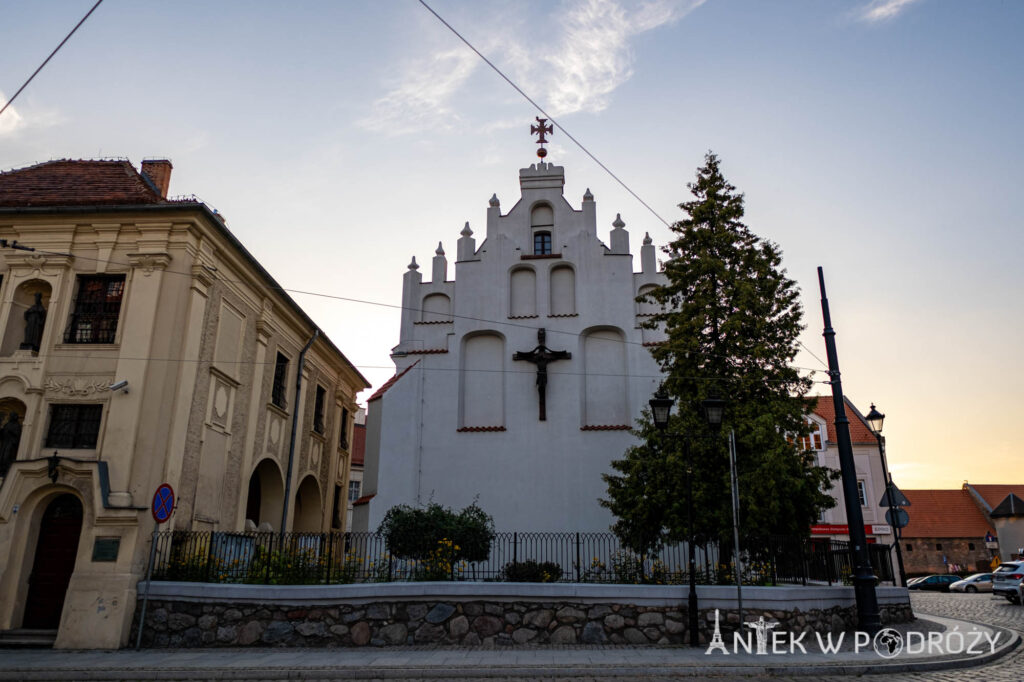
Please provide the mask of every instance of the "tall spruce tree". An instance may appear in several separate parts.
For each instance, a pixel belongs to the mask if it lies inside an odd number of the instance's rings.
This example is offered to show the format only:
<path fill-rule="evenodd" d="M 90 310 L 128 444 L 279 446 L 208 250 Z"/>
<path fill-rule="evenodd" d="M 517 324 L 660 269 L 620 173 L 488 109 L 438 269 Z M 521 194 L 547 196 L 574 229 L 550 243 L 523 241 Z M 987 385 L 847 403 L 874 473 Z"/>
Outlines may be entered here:
<path fill-rule="evenodd" d="M 827 468 L 816 466 L 814 455 L 798 445 L 809 430 L 805 417 L 813 405 L 805 396 L 812 382 L 792 366 L 803 322 L 798 288 L 781 267 L 781 252 L 774 243 L 760 239 L 743 224 L 744 199 L 722 175 L 718 157 L 709 151 L 694 183 L 687 184 L 694 198 L 679 206 L 690 216 L 671 226 L 676 238 L 665 248 L 667 284 L 640 298 L 661 304 L 662 312 L 651 317 L 647 326 L 664 328 L 668 341 L 651 349 L 665 374 L 663 388 L 677 402 L 666 432 L 659 434 L 646 410 L 634 433 L 643 440 L 612 465 L 617 474 L 605 475 L 609 497 L 602 502 L 618 519 L 612 528 L 625 545 L 646 553 L 665 543 L 688 539 L 686 467 L 692 462 L 695 534 L 699 542 L 730 536 L 732 524 L 730 485 L 726 434 L 735 429 L 741 512 L 741 535 L 748 537 L 771 535 L 807 536 L 814 521 L 835 502 L 826 491 L 837 476 Z M 713 394 L 728 401 L 721 432 L 714 434 L 703 419 L 701 402 Z"/>

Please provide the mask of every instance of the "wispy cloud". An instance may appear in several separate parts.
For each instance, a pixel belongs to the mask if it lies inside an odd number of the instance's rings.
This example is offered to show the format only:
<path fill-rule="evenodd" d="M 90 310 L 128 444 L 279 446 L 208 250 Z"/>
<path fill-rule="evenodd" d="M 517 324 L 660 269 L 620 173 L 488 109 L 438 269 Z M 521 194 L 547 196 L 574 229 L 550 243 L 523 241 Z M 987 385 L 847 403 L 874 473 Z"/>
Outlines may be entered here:
<path fill-rule="evenodd" d="M 39 130 L 61 124 L 65 121 L 65 117 L 57 110 L 47 110 L 31 107 L 27 109 L 10 105 L 0 117 L 0 137 L 14 138 L 25 137 L 25 133 L 31 130 Z M 0 107 L 7 102 L 7 96 L 0 90 Z M 30 104 L 32 100 L 27 100 Z"/>
<path fill-rule="evenodd" d="M 23 125 L 23 118 L 14 106 L 9 106 L 0 117 L 0 136 L 13 134 L 19 127 Z M 7 96 L 0 90 L 0 109 L 7 101 Z"/>
<path fill-rule="evenodd" d="M 430 128 L 449 128 L 455 125 L 455 116 L 450 100 L 479 66 L 479 58 L 469 50 L 461 47 L 433 54 L 427 61 L 418 60 L 405 66 L 396 86 L 384 96 L 373 103 L 370 114 L 356 123 L 369 130 L 399 134 L 414 132 Z"/>
<path fill-rule="evenodd" d="M 518 35 L 507 25 L 501 40 L 476 46 L 553 115 L 601 111 L 608 106 L 611 94 L 633 75 L 633 56 L 631 42 L 636 36 L 677 21 L 707 0 L 649 0 L 638 2 L 623 0 L 565 0 L 561 8 L 543 26 L 549 34 L 539 39 L 536 24 L 527 21 L 516 27 L 523 35 Z M 476 69 L 487 68 L 467 47 L 459 46 L 407 64 L 396 85 L 385 95 L 373 103 L 371 114 L 359 122 L 364 128 L 398 134 L 453 127 L 458 122 L 452 101 L 467 84 Z"/>
<path fill-rule="evenodd" d="M 858 17 L 863 21 L 874 23 L 893 19 L 919 0 L 873 0 L 858 11 Z"/>

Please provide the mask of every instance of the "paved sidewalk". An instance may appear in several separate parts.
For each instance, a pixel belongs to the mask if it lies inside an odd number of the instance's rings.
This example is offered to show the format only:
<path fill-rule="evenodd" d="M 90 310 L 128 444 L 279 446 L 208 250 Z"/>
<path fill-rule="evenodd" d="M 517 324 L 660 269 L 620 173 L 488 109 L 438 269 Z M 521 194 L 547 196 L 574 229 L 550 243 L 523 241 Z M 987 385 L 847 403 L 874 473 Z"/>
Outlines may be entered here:
<path fill-rule="evenodd" d="M 870 645 L 858 652 L 849 647 L 829 656 L 808 645 L 806 654 L 755 655 L 742 652 L 726 656 L 716 652 L 706 656 L 703 650 L 678 647 L 584 647 L 430 648 L 408 647 L 345 649 L 296 649 L 278 648 L 88 651 L 7 650 L 0 652 L 0 680 L 273 680 L 296 679 L 324 680 L 447 679 L 668 679 L 680 677 L 781 676 L 811 676 L 818 678 L 835 675 L 892 674 L 985 665 L 999 658 L 1019 645 L 1020 634 L 1001 628 L 930 616 L 921 624 L 933 630 L 958 628 L 962 632 L 979 632 L 999 639 L 993 653 L 987 645 L 981 655 L 945 655 L 913 654 L 906 651 L 891 660 L 880 657 Z"/>

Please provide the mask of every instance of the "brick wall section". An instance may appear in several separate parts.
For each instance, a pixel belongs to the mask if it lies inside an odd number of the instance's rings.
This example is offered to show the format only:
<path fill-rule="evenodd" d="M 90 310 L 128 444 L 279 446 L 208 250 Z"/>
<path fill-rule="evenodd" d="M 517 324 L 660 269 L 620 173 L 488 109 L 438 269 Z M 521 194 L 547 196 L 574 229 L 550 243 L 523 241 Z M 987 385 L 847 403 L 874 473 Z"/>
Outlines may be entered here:
<path fill-rule="evenodd" d="M 992 553 L 985 548 L 983 540 L 979 538 L 958 538 L 941 537 L 937 538 L 905 538 L 901 541 L 905 570 L 908 576 L 923 575 L 938 573 L 943 574 L 949 572 L 943 560 L 944 555 L 949 564 L 958 564 L 963 574 L 979 572 L 988 572 Z M 975 550 L 968 548 L 972 542 Z M 936 549 L 937 544 L 942 546 L 941 550 Z M 913 549 L 907 550 L 908 544 Z"/>
<path fill-rule="evenodd" d="M 617 644 L 650 645 L 681 644 L 688 641 L 686 610 L 680 606 L 642 607 L 624 604 L 589 604 L 566 602 L 421 601 L 417 602 L 377 602 L 328 606 L 303 606 L 208 603 L 151 600 L 141 641 L 150 648 L 268 646 L 309 647 L 340 646 L 382 646 L 439 644 L 471 646 L 554 644 Z M 837 632 L 850 629 L 856 625 L 855 607 L 836 607 L 822 610 L 790 611 L 744 610 L 745 621 L 756 621 L 761 615 L 792 633 Z M 882 624 L 910 622 L 914 617 L 909 604 L 882 606 Z M 723 609 L 719 613 L 721 632 L 728 639 L 739 624 L 739 612 Z M 706 644 L 714 628 L 715 609 L 700 611 L 700 641 Z"/>

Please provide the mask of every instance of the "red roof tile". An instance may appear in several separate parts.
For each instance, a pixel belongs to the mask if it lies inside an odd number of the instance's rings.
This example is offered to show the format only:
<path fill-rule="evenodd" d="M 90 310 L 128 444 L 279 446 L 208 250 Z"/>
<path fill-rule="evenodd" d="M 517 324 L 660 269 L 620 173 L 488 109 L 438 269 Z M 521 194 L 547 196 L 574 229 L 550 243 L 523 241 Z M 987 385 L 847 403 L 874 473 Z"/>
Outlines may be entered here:
<path fill-rule="evenodd" d="M 386 392 L 393 385 L 410 370 L 418 364 L 419 360 L 418 360 L 404 370 L 395 374 L 380 387 L 366 402 L 371 402 L 382 397 Z"/>
<path fill-rule="evenodd" d="M 1006 497 L 1012 493 L 1024 499 L 1024 484 L 974 484 L 966 483 L 965 486 L 969 485 L 972 488 L 982 497 L 992 510 L 1007 498 Z"/>
<path fill-rule="evenodd" d="M 351 466 L 363 466 L 365 459 L 366 431 L 365 425 L 361 424 L 355 424 L 353 431 L 352 453 Z"/>
<path fill-rule="evenodd" d="M 159 194 L 127 160 L 98 161 L 94 160 L 55 160 L 20 169 L 0 173 L 0 207 L 129 205 L 170 203 Z"/>
<path fill-rule="evenodd" d="M 987 532 L 995 532 L 966 489 L 955 490 L 902 490 L 911 504 L 907 509 L 910 519 L 907 526 L 901 533 L 906 538 L 983 538 Z"/>
<path fill-rule="evenodd" d="M 878 440 L 863 419 L 859 416 L 857 411 L 849 399 L 845 398 L 846 415 L 849 422 L 850 437 L 853 444 L 862 445 L 877 445 Z M 818 401 L 812 412 L 823 418 L 827 425 L 827 440 L 831 443 L 838 443 L 834 422 L 835 418 L 835 411 L 832 396 L 811 396 Z"/>

